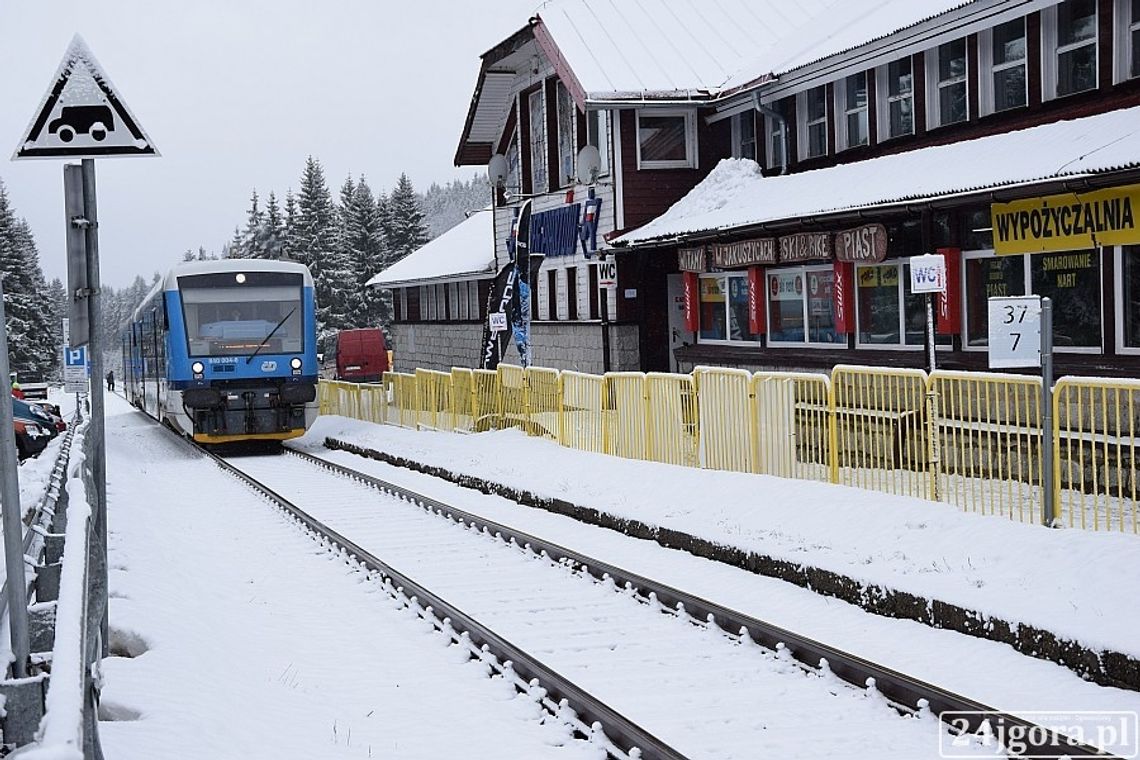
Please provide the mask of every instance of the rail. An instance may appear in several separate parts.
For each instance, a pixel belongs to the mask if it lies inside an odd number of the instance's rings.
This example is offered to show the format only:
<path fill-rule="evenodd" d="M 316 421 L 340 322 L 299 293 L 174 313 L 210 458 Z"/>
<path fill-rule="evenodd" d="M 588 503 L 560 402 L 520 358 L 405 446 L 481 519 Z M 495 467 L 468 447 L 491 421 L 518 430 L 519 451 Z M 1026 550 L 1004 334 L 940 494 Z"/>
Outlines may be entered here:
<path fill-rule="evenodd" d="M 693 625 L 719 629 L 743 642 L 749 641 L 777 653 L 785 652 L 807 669 L 829 671 L 856 688 L 877 690 L 903 712 L 927 711 L 936 716 L 954 712 L 952 729 L 960 729 L 963 716 L 970 732 L 977 731 L 985 718 L 993 723 L 1017 728 L 1028 740 L 1025 754 L 1040 758 L 1113 757 L 1092 747 L 1070 743 L 1066 738 L 1009 713 L 1003 713 L 975 701 L 788 630 L 527 533 L 474 514 L 393 483 L 306 453 L 287 448 L 287 454 L 417 505 L 426 510 L 528 549 L 534 554 L 571 567 L 639 596 L 642 600 L 689 619 Z"/>

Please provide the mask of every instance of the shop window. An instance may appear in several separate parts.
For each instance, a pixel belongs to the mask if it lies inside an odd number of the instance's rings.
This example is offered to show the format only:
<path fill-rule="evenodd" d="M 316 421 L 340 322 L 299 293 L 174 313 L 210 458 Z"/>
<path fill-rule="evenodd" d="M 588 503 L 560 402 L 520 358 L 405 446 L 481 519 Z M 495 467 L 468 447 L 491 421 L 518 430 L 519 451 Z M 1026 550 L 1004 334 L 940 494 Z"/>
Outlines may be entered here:
<path fill-rule="evenodd" d="M 965 305 L 966 345 L 971 348 L 988 346 L 987 298 L 992 297 L 1035 295 L 1051 298 L 1053 304 L 1054 346 L 1061 351 L 1100 351 L 1102 338 L 1101 321 L 1101 277 L 1098 253 L 1093 250 L 995 257 L 990 251 L 965 254 Z"/>
<path fill-rule="evenodd" d="M 599 176 L 609 175 L 610 169 L 609 128 L 610 122 L 609 111 L 603 110 L 589 111 L 586 116 L 587 122 L 587 143 L 598 149 L 600 160 Z"/>
<path fill-rule="evenodd" d="M 688 111 L 655 111 L 637 112 L 638 152 L 638 166 L 643 169 L 692 168 L 696 167 L 695 123 L 693 113 Z"/>
<path fill-rule="evenodd" d="M 556 109 L 558 132 L 558 147 L 559 169 L 558 187 L 564 187 L 574 184 L 576 175 L 575 164 L 576 155 L 575 144 L 576 135 L 575 120 L 576 107 L 568 90 L 562 82 L 558 81 L 556 85 Z"/>
<path fill-rule="evenodd" d="M 988 346 L 988 314 L 987 299 L 991 297 L 1003 297 L 1025 295 L 1025 283 L 1024 260 L 1022 256 L 993 256 L 988 254 L 981 257 L 967 255 L 965 262 L 964 296 L 966 300 L 965 346 Z"/>
<path fill-rule="evenodd" d="M 1140 246 L 1129 246 L 1118 250 L 1117 259 L 1117 320 L 1118 349 L 1126 353 L 1140 353 Z"/>
<path fill-rule="evenodd" d="M 913 81 L 912 60 L 909 56 L 877 68 L 877 76 L 879 83 L 878 92 L 886 94 L 880 99 L 879 114 L 879 133 L 882 139 L 888 139 L 914 133 L 913 100 Z"/>
<path fill-rule="evenodd" d="M 545 103 L 544 91 L 541 87 L 528 95 L 529 123 L 529 144 L 531 164 L 531 185 L 533 193 L 542 193 L 548 191 Z"/>
<path fill-rule="evenodd" d="M 962 38 L 943 44 L 926 54 L 927 75 L 927 89 L 928 123 L 932 126 L 943 126 L 962 122 L 968 120 L 966 39 Z"/>
<path fill-rule="evenodd" d="M 983 114 L 994 113 L 1025 106 L 1027 102 L 1027 44 L 1025 18 L 1019 18 L 979 32 L 979 62 L 982 73 L 979 79 L 981 90 L 979 101 Z"/>
<path fill-rule="evenodd" d="M 846 337 L 835 332 L 833 287 L 834 283 L 834 270 L 829 267 L 782 269 L 769 272 L 767 277 L 768 299 L 768 339 L 771 346 L 812 344 L 829 345 L 840 343 L 846 344 Z"/>
<path fill-rule="evenodd" d="M 861 72 L 847 77 L 836 87 L 837 99 L 837 113 L 841 114 L 842 119 L 838 133 L 839 150 L 868 144 L 869 138 L 869 124 L 867 78 L 866 72 Z"/>
<path fill-rule="evenodd" d="M 746 274 L 727 274 L 703 275 L 700 279 L 700 337 L 701 341 L 758 341 L 759 335 L 749 332 L 748 306 L 748 283 Z"/>
<path fill-rule="evenodd" d="M 925 296 L 911 292 L 910 283 L 909 264 L 901 262 L 856 267 L 857 345 L 861 347 L 921 347 L 925 345 L 927 330 Z M 950 336 L 936 336 L 936 344 L 948 346 L 951 342 Z"/>
<path fill-rule="evenodd" d="M 798 94 L 797 112 L 799 116 L 800 139 L 800 159 L 806 159 L 826 155 L 828 148 L 827 121 L 828 117 L 826 86 L 822 85 Z"/>
<path fill-rule="evenodd" d="M 746 158 L 752 160 L 757 160 L 756 127 L 755 109 L 749 108 L 748 110 L 733 117 L 731 122 L 732 140 L 732 154 L 734 158 Z"/>
<path fill-rule="evenodd" d="M 1042 75 L 1044 99 L 1049 99 L 1091 90 L 1097 88 L 1097 51 L 1098 47 L 1097 0 L 1067 0 L 1042 11 L 1042 36 L 1046 50 Z"/>
<path fill-rule="evenodd" d="M 566 270 L 566 281 L 567 285 L 566 290 L 567 294 L 568 320 L 573 321 L 578 320 L 578 296 L 577 267 L 568 267 Z"/>

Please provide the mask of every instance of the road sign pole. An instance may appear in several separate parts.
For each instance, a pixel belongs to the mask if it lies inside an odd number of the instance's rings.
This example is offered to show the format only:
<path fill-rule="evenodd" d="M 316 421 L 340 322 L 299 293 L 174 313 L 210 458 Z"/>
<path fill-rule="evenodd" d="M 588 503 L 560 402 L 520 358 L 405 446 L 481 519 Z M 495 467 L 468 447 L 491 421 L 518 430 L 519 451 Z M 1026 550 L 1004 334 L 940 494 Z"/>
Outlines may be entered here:
<path fill-rule="evenodd" d="M 96 576 L 93 590 L 97 594 L 96 603 L 102 610 L 101 624 L 102 656 L 108 655 L 107 573 L 106 449 L 105 444 L 105 418 L 103 384 L 103 342 L 102 329 L 98 234 L 98 221 L 95 166 L 94 159 L 82 159 L 84 213 L 87 223 L 85 234 L 87 249 L 87 282 L 91 291 L 88 300 L 88 317 L 90 328 L 88 355 L 91 371 L 89 387 L 91 414 L 88 431 L 95 495 L 93 529 L 96 540 L 98 556 Z"/>
<path fill-rule="evenodd" d="M 1052 302 L 1050 298 L 1046 297 L 1041 300 L 1041 327 L 1042 405 L 1042 440 L 1041 463 L 1043 498 L 1043 523 L 1049 527 L 1053 526 L 1056 515 L 1053 462 L 1055 462 L 1054 452 L 1053 377 L 1053 353 Z"/>
<path fill-rule="evenodd" d="M 24 561 L 22 513 L 18 479 L 18 459 L 15 438 L 5 432 L 0 438 L 0 499 L 3 507 L 2 514 L 10 640 L 14 659 L 13 674 L 17 679 L 26 677 L 30 649 Z M 3 276 L 0 274 L 0 378 L 7 382 L 10 370 L 6 330 L 6 318 L 3 302 Z M 7 431 L 13 430 L 13 405 L 10 397 L 0 404 L 0 430 Z"/>

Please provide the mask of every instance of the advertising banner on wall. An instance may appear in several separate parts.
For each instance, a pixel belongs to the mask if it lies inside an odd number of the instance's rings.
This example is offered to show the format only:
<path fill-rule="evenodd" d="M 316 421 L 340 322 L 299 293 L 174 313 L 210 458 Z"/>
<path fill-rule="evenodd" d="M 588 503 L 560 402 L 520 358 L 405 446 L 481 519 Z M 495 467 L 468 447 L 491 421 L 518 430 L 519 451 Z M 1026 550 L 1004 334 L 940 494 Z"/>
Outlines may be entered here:
<path fill-rule="evenodd" d="M 992 204 L 991 211 L 995 253 L 1005 255 L 1086 249 L 1100 246 L 1140 244 L 1140 185 L 1129 185 L 1102 190 L 1054 195 Z"/>

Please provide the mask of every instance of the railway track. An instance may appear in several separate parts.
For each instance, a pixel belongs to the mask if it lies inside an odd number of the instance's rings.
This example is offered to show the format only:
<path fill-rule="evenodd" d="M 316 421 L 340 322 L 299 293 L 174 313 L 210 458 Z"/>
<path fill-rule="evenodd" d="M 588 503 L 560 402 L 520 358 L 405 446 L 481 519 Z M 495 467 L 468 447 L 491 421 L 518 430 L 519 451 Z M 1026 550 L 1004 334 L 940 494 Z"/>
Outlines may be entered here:
<path fill-rule="evenodd" d="M 938 732 L 950 733 L 932 717 L 947 711 L 988 714 L 1006 728 L 1022 732 L 1034 757 L 1111 757 L 1086 746 L 1076 746 L 1025 721 L 783 629 L 367 475 L 303 453 L 287 450 L 285 456 L 214 460 L 300 522 L 320 540 L 383 579 L 389 592 L 516 686 L 551 714 L 616 757 L 753 757 L 801 745 L 801 756 L 939 756 Z M 993 757 L 993 749 L 967 746 L 957 752 Z M 983 718 L 967 721 L 973 731 Z"/>

